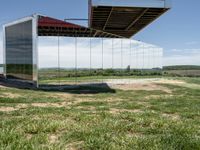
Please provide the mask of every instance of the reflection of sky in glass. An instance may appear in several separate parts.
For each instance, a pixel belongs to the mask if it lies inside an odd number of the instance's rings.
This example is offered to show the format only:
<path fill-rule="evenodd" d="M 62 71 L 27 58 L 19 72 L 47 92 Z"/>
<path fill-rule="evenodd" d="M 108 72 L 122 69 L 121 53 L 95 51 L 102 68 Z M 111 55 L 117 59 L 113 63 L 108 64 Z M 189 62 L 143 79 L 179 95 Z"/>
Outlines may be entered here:
<path fill-rule="evenodd" d="M 60 37 L 58 42 L 58 38 L 52 37 L 45 38 L 40 36 L 39 41 L 39 68 L 45 68 L 58 67 L 59 64 L 61 68 L 75 68 L 76 63 L 78 68 L 109 68 L 126 68 L 129 66 L 133 69 L 145 69 L 158 68 L 162 68 L 162 61 L 163 49 L 156 46 L 138 41 L 126 39 L 111 39 L 91 38 L 77 38 L 77 48 L 75 42 L 75 38 Z M 76 55 L 76 47 L 77 49 L 77 57 Z"/>

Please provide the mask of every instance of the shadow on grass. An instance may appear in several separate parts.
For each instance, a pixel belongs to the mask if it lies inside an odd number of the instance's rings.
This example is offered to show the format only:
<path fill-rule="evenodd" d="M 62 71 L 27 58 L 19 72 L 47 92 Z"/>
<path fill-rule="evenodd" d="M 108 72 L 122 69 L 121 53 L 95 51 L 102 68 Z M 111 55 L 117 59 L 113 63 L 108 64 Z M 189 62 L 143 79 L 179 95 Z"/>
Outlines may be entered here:
<path fill-rule="evenodd" d="M 115 90 L 110 88 L 108 84 L 104 83 L 92 83 L 88 84 L 84 84 L 70 85 L 40 85 L 39 90 L 50 91 L 61 91 L 74 94 L 90 94 L 107 93 L 113 93 L 117 92 Z"/>
<path fill-rule="evenodd" d="M 117 92 L 115 90 L 110 88 L 108 84 L 104 83 L 94 83 L 86 84 L 68 85 L 65 84 L 61 85 L 49 85 L 43 84 L 39 86 L 39 88 L 34 87 L 33 84 L 26 83 L 15 81 L 4 80 L 0 79 L 0 85 L 7 87 L 20 89 L 24 89 L 40 91 L 44 91 L 49 92 L 49 91 L 56 92 L 62 92 L 76 94 L 90 94 L 107 93 L 113 93 Z"/>

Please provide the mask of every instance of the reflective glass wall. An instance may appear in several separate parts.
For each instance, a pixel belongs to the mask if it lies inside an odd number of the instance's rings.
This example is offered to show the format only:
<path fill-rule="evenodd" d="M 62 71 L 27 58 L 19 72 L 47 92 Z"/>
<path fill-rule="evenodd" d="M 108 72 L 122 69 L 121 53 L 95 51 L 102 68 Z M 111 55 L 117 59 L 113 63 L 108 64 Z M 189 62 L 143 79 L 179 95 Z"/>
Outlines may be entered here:
<path fill-rule="evenodd" d="M 28 21 L 7 27 L 5 29 L 5 38 L 6 44 L 5 42 L 6 50 L 5 48 L 6 54 L 6 70 L 7 78 L 15 79 L 30 80 L 30 82 L 33 78 L 33 51 L 32 53 L 33 48 L 32 29 L 32 19 Z"/>
<path fill-rule="evenodd" d="M 138 41 L 126 39 L 86 38 L 52 37 L 39 37 L 39 58 L 38 56 L 39 63 L 39 85 L 47 85 L 51 84 L 56 85 L 69 85 L 90 84 L 103 83 L 112 81 L 113 79 L 130 78 L 137 76 L 149 74 L 155 74 L 160 72 L 162 68 L 162 57 L 163 49 L 159 47 L 149 44 Z"/>

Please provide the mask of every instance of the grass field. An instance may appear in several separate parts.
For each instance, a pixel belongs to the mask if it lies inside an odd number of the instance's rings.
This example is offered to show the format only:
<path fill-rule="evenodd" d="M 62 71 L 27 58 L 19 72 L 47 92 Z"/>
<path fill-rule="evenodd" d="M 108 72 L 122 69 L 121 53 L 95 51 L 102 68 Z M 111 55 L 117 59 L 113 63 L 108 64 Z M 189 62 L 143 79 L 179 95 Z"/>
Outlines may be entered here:
<path fill-rule="evenodd" d="M 200 149 L 200 78 L 158 78 L 156 79 L 132 79 L 135 81 L 128 85 L 116 84 L 110 85 L 110 89 L 103 89 L 100 87 L 81 87 L 77 90 L 51 91 L 34 90 L 10 88 L 0 85 L 0 149 L 4 150 L 41 149 L 67 149 L 71 150 L 82 149 L 109 149 L 113 150 L 138 149 L 142 149 L 171 150 L 175 149 L 196 150 Z"/>

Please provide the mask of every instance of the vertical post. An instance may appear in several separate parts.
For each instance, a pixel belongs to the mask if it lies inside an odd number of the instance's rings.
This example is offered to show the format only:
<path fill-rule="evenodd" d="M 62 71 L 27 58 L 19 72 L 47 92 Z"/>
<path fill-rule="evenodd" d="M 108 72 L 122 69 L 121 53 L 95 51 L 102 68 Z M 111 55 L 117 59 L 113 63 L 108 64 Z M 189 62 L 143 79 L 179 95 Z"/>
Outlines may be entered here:
<path fill-rule="evenodd" d="M 113 55 L 114 51 L 114 42 L 112 38 L 112 71 L 114 67 L 114 53 Z"/>
<path fill-rule="evenodd" d="M 139 72 L 140 68 L 142 68 L 140 65 L 139 59 L 141 59 L 140 56 L 141 58 L 140 53 L 140 42 L 138 42 L 137 50 L 136 54 L 137 52 L 137 67 Z"/>
<path fill-rule="evenodd" d="M 142 45 L 143 52 L 142 56 L 143 54 L 142 58 L 143 56 L 143 61 L 142 72 L 144 71 L 144 65 L 145 67 L 144 62 L 144 58 L 145 60 L 144 56 L 144 52 L 145 54 L 144 49 L 144 43 L 142 43 L 143 47 Z"/>
<path fill-rule="evenodd" d="M 91 76 L 92 63 L 92 52 L 91 41 L 91 37 L 90 40 L 90 74 Z"/>
<path fill-rule="evenodd" d="M 6 59 L 6 37 L 5 26 L 3 26 L 3 72 L 5 80 L 6 78 L 6 66 L 7 68 Z"/>
<path fill-rule="evenodd" d="M 146 60 L 146 68 L 148 71 L 149 67 L 149 47 L 147 47 L 146 49 L 145 47 Z"/>
<path fill-rule="evenodd" d="M 102 84 L 103 82 L 103 72 L 104 64 L 103 60 L 104 54 L 104 44 L 103 46 L 104 42 L 104 39 L 102 37 Z"/>
<path fill-rule="evenodd" d="M 132 56 L 132 52 L 131 54 L 132 48 L 132 44 L 130 39 L 130 45 L 129 56 L 129 60 L 130 69 L 131 71 L 131 66 L 132 60 L 131 62 L 132 58 L 131 60 Z"/>
<path fill-rule="evenodd" d="M 26 55 L 25 57 L 25 52 L 22 52 L 21 56 L 22 55 L 23 55 L 22 58 L 21 62 L 22 61 L 23 61 L 23 65 L 24 66 L 20 67 L 20 69 L 22 72 L 22 74 L 20 75 L 22 79 L 25 79 L 25 61 L 26 57 L 25 59 Z M 21 35 L 22 33 L 21 38 L 24 38 L 24 23 L 22 26 Z M 25 43 L 26 42 L 22 40 L 21 42 L 23 42 L 20 44 L 24 45 Z"/>
<path fill-rule="evenodd" d="M 139 43 L 136 44 L 135 55 L 135 59 L 136 59 L 135 63 L 135 67 L 138 71 L 138 60 L 137 62 L 138 58 L 138 47 Z M 138 42 L 138 41 L 137 40 L 137 42 Z"/>
<path fill-rule="evenodd" d="M 33 81 L 36 87 L 39 88 L 39 70 L 38 72 L 39 68 L 39 61 L 38 46 L 38 30 L 37 32 L 38 28 L 37 29 L 38 25 L 38 16 L 36 15 L 34 15 L 32 19 L 32 32 L 33 36 L 32 34 L 33 40 L 32 38 L 33 45 L 32 49 L 33 53 Z"/>
<path fill-rule="evenodd" d="M 154 46 L 153 53 L 153 67 L 152 67 L 154 70 L 155 66 L 155 48 Z"/>
<path fill-rule="evenodd" d="M 75 81 L 77 85 L 77 37 L 75 37 Z"/>
<path fill-rule="evenodd" d="M 112 71 L 114 74 L 114 40 L 112 38 Z M 114 80 L 114 75 L 112 73 L 111 79 L 112 77 L 112 83 Z"/>
<path fill-rule="evenodd" d="M 60 38 L 58 33 L 58 77 L 60 87 L 61 85 L 61 81 L 60 80 L 61 76 L 59 75 L 61 75 L 60 72 Z"/>
<path fill-rule="evenodd" d="M 132 47 L 131 43 L 132 45 L 131 40 L 130 38 L 130 43 L 129 56 L 129 86 L 131 82 L 131 77 L 130 79 L 131 73 L 131 61 L 132 63 L 131 58 L 131 51 Z"/>
<path fill-rule="evenodd" d="M 123 73 L 123 51 L 122 53 L 123 49 L 123 39 L 121 39 L 121 77 Z"/>
<path fill-rule="evenodd" d="M 163 49 L 160 49 L 160 54 L 161 52 L 160 56 L 161 62 L 161 68 L 163 71 L 163 63 L 164 65 L 163 58 Z"/>

